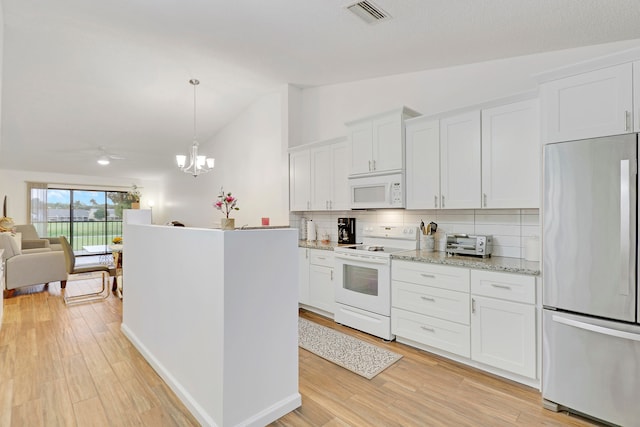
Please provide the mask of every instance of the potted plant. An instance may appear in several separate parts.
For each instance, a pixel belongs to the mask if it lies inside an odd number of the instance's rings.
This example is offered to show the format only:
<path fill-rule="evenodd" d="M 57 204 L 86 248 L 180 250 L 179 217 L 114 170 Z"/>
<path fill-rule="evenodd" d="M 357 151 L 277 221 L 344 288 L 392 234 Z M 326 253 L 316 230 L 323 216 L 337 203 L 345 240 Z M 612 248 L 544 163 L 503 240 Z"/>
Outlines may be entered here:
<path fill-rule="evenodd" d="M 221 221 L 221 228 L 224 230 L 235 230 L 235 219 L 229 218 L 229 214 L 234 210 L 239 210 L 239 207 L 237 207 L 237 198 L 233 197 L 231 192 L 225 193 L 221 187 L 220 193 L 217 197 L 217 199 L 213 204 L 216 209 L 221 211 L 226 216 Z"/>
<path fill-rule="evenodd" d="M 140 207 L 140 203 L 141 193 L 138 188 L 136 184 L 133 184 L 131 188 L 128 192 L 127 194 L 127 198 L 131 203 L 131 208 L 134 209 L 139 209 Z"/>

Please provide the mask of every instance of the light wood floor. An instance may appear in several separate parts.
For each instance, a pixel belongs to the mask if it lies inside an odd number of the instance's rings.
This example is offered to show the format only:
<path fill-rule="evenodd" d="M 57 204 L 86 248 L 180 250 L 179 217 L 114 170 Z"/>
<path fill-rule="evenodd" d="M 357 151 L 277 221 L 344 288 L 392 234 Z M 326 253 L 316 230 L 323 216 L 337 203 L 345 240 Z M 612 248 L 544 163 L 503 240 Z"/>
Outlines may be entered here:
<path fill-rule="evenodd" d="M 368 380 L 322 359 L 300 348 L 300 377 L 299 388 L 302 395 L 303 406 L 275 422 L 271 426 L 489 426 L 590 426 L 594 424 L 567 414 L 555 413 L 542 409 L 540 393 L 531 388 L 500 379 L 468 367 L 395 342 L 385 343 L 379 339 L 337 324 L 331 320 L 301 309 L 300 315 L 307 319 L 357 337 L 403 355 L 402 359 L 372 379 Z"/>
<path fill-rule="evenodd" d="M 0 333 L 0 427 L 16 426 L 198 426 L 197 422 L 120 331 L 122 302 L 114 296 L 103 302 L 68 307 L 62 302 L 59 286 L 52 285 L 46 290 L 41 286 L 4 301 L 4 319 Z M 388 343 L 339 325 L 313 313 L 301 311 L 303 317 L 350 334 L 402 354 L 401 360 L 370 381 L 300 349 L 300 387 L 304 406 L 271 424 L 278 426 L 534 426 L 586 426 L 591 424 L 578 418 L 543 410 L 539 393 L 535 390 L 493 377 L 455 363 L 397 343 Z M 75 282 L 70 282 L 68 287 L 83 286 Z"/>

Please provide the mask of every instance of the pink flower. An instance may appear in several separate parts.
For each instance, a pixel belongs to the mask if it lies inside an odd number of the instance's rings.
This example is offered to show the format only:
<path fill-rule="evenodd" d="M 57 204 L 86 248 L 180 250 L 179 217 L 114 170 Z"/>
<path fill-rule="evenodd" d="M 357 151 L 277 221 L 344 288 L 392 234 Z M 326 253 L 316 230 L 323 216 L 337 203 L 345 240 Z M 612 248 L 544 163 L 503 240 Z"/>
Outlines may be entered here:
<path fill-rule="evenodd" d="M 214 204 L 214 206 L 229 218 L 229 214 L 230 214 L 232 210 L 240 210 L 237 206 L 237 198 L 233 197 L 231 192 L 225 193 L 221 187 L 220 193 L 218 196 L 218 200 Z"/>
<path fill-rule="evenodd" d="M 229 203 L 233 202 L 235 199 L 235 198 L 229 195 L 229 196 L 226 197 L 226 202 Z"/>

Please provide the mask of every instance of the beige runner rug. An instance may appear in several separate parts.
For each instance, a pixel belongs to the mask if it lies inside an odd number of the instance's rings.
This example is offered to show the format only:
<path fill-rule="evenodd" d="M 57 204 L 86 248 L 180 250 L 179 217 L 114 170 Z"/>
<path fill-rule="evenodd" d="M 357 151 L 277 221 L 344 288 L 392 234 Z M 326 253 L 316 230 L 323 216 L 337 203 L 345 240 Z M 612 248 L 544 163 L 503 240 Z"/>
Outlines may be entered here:
<path fill-rule="evenodd" d="M 299 317 L 299 346 L 304 349 L 368 379 L 372 378 L 400 359 L 402 355 L 390 351 L 358 339 Z"/>

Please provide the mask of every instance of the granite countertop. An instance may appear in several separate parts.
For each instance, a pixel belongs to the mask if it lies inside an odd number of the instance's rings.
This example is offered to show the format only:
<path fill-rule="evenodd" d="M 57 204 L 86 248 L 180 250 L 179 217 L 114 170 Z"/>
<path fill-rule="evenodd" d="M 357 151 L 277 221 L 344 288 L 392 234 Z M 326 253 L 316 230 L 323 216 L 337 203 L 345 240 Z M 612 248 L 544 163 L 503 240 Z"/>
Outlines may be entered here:
<path fill-rule="evenodd" d="M 447 256 L 445 252 L 429 252 L 418 250 L 407 251 L 395 253 L 391 256 L 392 259 L 454 266 L 459 267 L 513 273 L 526 275 L 539 276 L 541 272 L 539 262 L 535 262 L 527 261 L 523 259 L 503 257 L 478 258 L 467 256 Z M 299 240 L 299 247 L 312 249 L 331 250 L 341 245 L 334 241 L 327 243 L 323 243 L 320 241 L 309 241 Z"/>
<path fill-rule="evenodd" d="M 327 243 L 323 243 L 322 241 L 313 241 L 299 240 L 298 246 L 304 248 L 315 249 L 328 250 L 333 251 L 335 247 L 341 246 L 337 242 L 331 241 Z"/>
<path fill-rule="evenodd" d="M 444 252 L 429 252 L 418 250 L 412 250 L 393 254 L 392 259 L 438 264 L 477 269 L 505 272 L 536 276 L 540 275 L 540 263 L 517 258 L 499 257 L 479 258 L 468 256 L 449 256 Z"/>

